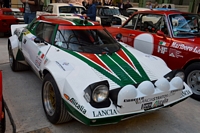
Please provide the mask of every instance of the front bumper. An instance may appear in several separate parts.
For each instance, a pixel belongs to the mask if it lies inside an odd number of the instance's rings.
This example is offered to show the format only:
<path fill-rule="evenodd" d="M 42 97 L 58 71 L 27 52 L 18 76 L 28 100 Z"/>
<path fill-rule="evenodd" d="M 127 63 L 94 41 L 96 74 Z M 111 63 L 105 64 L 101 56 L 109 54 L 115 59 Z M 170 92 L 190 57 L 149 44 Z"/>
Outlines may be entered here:
<path fill-rule="evenodd" d="M 75 109 L 72 105 L 64 100 L 69 113 L 76 119 L 83 123 L 87 125 L 94 126 L 102 125 L 111 124 L 117 123 L 122 120 L 127 119 L 136 115 L 142 114 L 151 111 L 157 110 L 161 108 L 168 107 L 172 106 L 184 100 L 189 97 L 192 93 L 191 89 L 178 77 L 174 77 L 170 82 L 165 80 L 165 79 L 158 80 L 154 82 L 148 83 L 142 82 L 140 85 L 136 86 L 130 85 L 124 86 L 124 87 L 117 90 L 112 90 L 111 89 L 109 99 L 110 97 L 111 104 L 109 107 L 105 108 L 87 108 L 87 113 L 84 114 L 80 112 L 80 107 L 78 112 L 78 109 L 77 111 L 78 105 Z M 143 84 L 142 86 L 141 88 L 141 84 Z"/>

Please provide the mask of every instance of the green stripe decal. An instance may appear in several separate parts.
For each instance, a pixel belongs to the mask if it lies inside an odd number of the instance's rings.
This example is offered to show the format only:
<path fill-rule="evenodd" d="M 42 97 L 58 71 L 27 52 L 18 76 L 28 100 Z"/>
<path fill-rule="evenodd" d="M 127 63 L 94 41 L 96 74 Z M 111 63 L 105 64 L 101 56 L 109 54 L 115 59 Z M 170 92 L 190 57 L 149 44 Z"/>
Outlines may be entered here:
<path fill-rule="evenodd" d="M 74 25 L 83 26 L 91 26 L 94 25 L 90 22 L 86 20 L 82 19 L 73 19 L 72 22 L 76 24 Z"/>
<path fill-rule="evenodd" d="M 122 49 L 116 52 L 111 55 L 103 54 L 104 55 L 99 55 L 83 53 L 82 54 L 80 53 L 67 50 L 65 50 L 65 51 L 74 56 L 78 58 L 86 63 L 91 67 L 95 69 L 99 72 L 105 76 L 110 79 L 121 87 L 130 84 L 135 84 L 139 83 L 143 81 L 150 80 L 149 78 L 140 64 L 137 60 L 126 48 L 122 47 Z"/>

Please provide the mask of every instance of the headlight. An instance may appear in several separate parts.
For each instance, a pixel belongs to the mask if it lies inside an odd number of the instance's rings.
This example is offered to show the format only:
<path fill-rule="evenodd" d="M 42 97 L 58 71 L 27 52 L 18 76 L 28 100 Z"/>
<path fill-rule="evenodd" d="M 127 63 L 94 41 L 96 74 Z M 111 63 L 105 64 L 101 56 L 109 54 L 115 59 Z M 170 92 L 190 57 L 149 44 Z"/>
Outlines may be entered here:
<path fill-rule="evenodd" d="M 178 71 L 175 75 L 175 77 L 180 77 L 184 82 L 185 75 L 183 71 Z"/>
<path fill-rule="evenodd" d="M 92 98 L 95 102 L 99 103 L 100 102 L 104 102 L 102 101 L 106 100 L 107 96 L 108 98 L 109 91 L 108 87 L 105 85 L 101 85 L 97 86 L 93 91 L 92 94 Z"/>

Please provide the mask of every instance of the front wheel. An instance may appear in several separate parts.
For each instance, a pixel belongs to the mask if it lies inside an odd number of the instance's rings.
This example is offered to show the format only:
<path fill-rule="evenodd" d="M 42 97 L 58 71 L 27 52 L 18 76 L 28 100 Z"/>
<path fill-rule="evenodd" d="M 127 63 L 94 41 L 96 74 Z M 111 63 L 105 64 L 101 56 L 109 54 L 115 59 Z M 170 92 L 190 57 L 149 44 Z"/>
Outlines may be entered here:
<path fill-rule="evenodd" d="M 185 77 L 186 75 L 185 81 L 191 89 L 192 89 L 193 93 L 191 97 L 197 100 L 200 100 L 200 63 L 198 62 L 196 63 L 194 63 L 188 66 L 185 70 Z"/>
<path fill-rule="evenodd" d="M 64 102 L 61 96 L 57 85 L 53 77 L 49 74 L 47 74 L 44 79 L 42 87 L 42 101 L 44 110 L 48 120 L 53 124 L 55 124 L 67 122 L 71 120 L 72 118 L 68 112 L 64 104 Z"/>

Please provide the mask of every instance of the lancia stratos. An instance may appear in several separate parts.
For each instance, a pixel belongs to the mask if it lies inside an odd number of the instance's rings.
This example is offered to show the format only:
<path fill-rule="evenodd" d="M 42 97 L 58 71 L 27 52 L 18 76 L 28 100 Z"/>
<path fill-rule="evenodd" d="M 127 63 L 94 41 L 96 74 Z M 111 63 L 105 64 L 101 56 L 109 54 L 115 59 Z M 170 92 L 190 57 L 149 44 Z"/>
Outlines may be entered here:
<path fill-rule="evenodd" d="M 145 54 L 123 43 L 120 43 L 109 34 L 106 29 L 97 22 L 93 22 L 83 19 L 68 19 L 57 16 L 41 16 L 28 25 L 12 25 L 12 35 L 8 40 L 8 46 L 10 66 L 13 71 L 25 70 L 31 68 L 42 81 L 42 100 L 43 106 L 47 119 L 54 124 L 67 122 L 74 118 L 83 123 L 90 126 L 115 123 L 133 116 L 166 107 L 172 106 L 188 98 L 192 93 L 191 89 L 183 82 L 184 74 L 182 70 L 173 70 L 169 69 L 164 61 L 156 56 Z"/>

